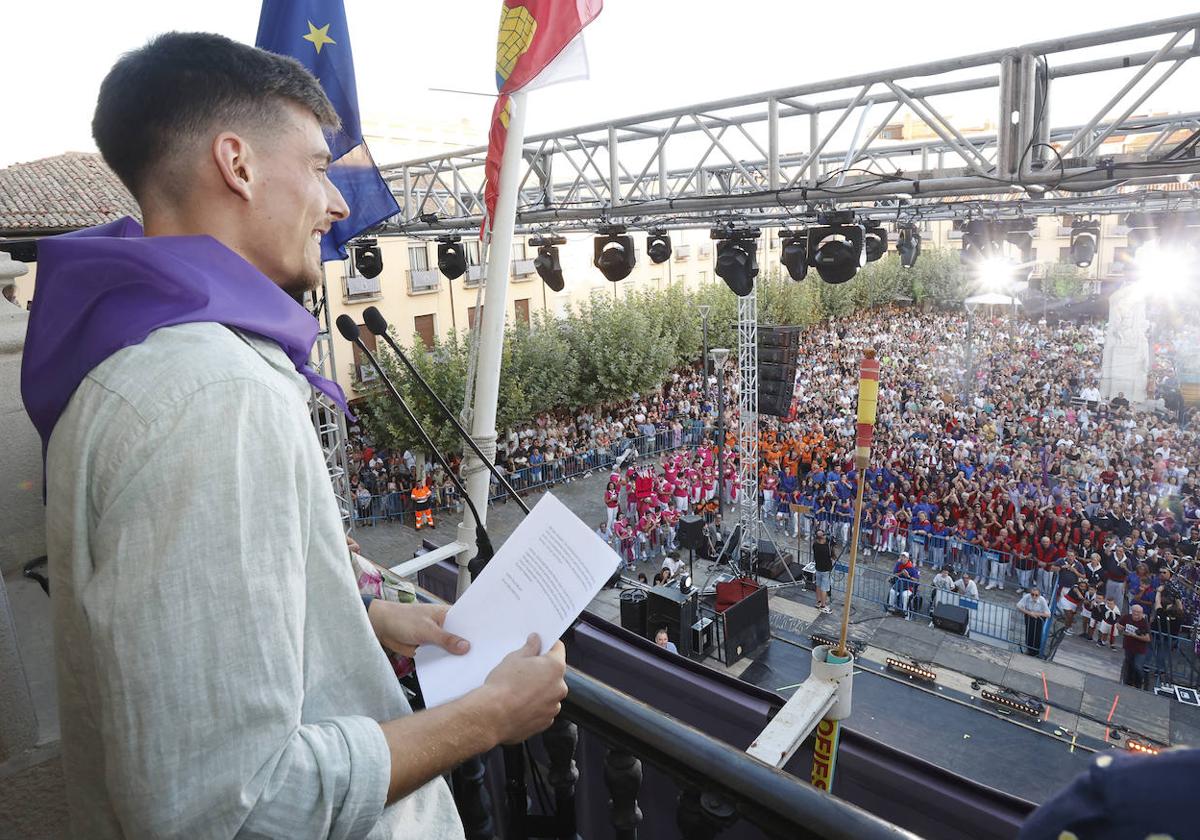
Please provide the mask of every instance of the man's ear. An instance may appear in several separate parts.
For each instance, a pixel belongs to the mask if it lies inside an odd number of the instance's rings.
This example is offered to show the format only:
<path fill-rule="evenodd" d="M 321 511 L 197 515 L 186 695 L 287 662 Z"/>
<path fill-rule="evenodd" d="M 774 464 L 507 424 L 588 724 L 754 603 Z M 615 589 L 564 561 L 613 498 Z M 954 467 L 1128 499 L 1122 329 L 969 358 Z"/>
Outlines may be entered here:
<path fill-rule="evenodd" d="M 228 189 L 248 202 L 252 199 L 253 171 L 253 154 L 249 141 L 240 135 L 227 131 L 219 134 L 213 139 L 211 149 L 212 159 Z"/>

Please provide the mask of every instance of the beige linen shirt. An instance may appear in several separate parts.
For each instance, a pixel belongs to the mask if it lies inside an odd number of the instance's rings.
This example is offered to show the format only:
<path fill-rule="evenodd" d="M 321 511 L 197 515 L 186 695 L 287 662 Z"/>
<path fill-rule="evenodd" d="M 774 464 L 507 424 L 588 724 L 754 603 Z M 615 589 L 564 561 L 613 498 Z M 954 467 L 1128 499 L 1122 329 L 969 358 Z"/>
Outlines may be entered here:
<path fill-rule="evenodd" d="M 48 538 L 64 764 L 73 838 L 460 838 L 463 832 L 448 788 L 440 778 L 385 808 L 391 761 L 379 723 L 411 712 L 371 629 L 354 582 L 337 507 L 308 411 L 310 388 L 276 343 L 209 322 L 164 328 L 105 360 L 82 382 L 53 431 L 48 450 Z"/>

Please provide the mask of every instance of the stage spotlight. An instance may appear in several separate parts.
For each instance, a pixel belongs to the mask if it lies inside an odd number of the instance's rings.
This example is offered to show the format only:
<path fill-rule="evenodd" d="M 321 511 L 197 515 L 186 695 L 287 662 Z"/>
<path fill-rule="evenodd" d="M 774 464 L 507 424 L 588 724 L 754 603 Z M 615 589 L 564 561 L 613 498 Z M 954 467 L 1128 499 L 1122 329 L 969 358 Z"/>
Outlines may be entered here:
<path fill-rule="evenodd" d="M 661 229 L 654 229 L 648 234 L 646 250 L 651 262 L 659 265 L 669 259 L 672 253 L 672 246 L 670 237 Z"/>
<path fill-rule="evenodd" d="M 535 237 L 529 240 L 529 245 L 538 249 L 537 254 L 533 261 L 535 270 L 548 288 L 556 292 L 561 292 L 565 285 L 557 246 L 566 243 L 565 238 L 555 235 L 545 237 Z"/>
<path fill-rule="evenodd" d="M 981 219 L 971 219 L 966 222 L 962 229 L 963 231 L 960 259 L 963 264 L 978 264 L 1001 253 L 1001 249 L 996 241 L 995 233 L 991 222 Z"/>
<path fill-rule="evenodd" d="M 1041 701 L 1021 699 L 1008 693 L 1006 688 L 1004 694 L 983 690 L 980 694 L 982 699 L 1007 709 L 1018 711 L 1035 718 L 1040 718 L 1045 708 Z"/>
<path fill-rule="evenodd" d="M 878 221 L 868 222 L 864 230 L 864 246 L 865 260 L 869 262 L 879 260 L 886 254 L 888 245 L 888 234 Z"/>
<path fill-rule="evenodd" d="M 915 264 L 920 254 L 921 246 L 921 235 L 915 226 L 907 225 L 900 229 L 897 242 L 897 250 L 902 268 L 911 269 Z"/>
<path fill-rule="evenodd" d="M 1016 272 L 1016 266 L 1007 258 L 1001 255 L 993 255 L 980 260 L 974 267 L 979 286 L 985 291 L 992 292 L 1004 291 L 1013 282 Z"/>
<path fill-rule="evenodd" d="M 446 278 L 452 280 L 458 278 L 466 272 L 467 266 L 465 248 L 458 236 L 438 238 L 438 269 Z"/>
<path fill-rule="evenodd" d="M 1100 226 L 1099 221 L 1084 221 L 1073 223 L 1070 242 L 1070 261 L 1078 267 L 1085 268 L 1090 266 L 1096 254 L 1099 236 Z"/>
<path fill-rule="evenodd" d="M 1130 738 L 1126 742 L 1126 749 L 1131 752 L 1148 755 L 1156 755 L 1160 752 L 1159 748 L 1149 743 Z"/>
<path fill-rule="evenodd" d="M 809 265 L 815 268 L 823 281 L 832 284 L 848 282 L 866 262 L 863 226 L 854 223 L 853 211 L 833 211 L 819 216 L 820 226 L 809 228 L 808 249 Z"/>
<path fill-rule="evenodd" d="M 792 280 L 799 281 L 805 279 L 807 271 L 807 253 L 808 235 L 806 230 L 798 231 L 792 231 L 784 229 L 780 235 L 782 247 L 780 261 L 787 271 Z"/>
<path fill-rule="evenodd" d="M 912 678 L 927 682 L 936 682 L 937 676 L 936 672 L 912 662 L 889 657 L 885 661 L 887 669 L 894 671 Z"/>
<path fill-rule="evenodd" d="M 1170 245 L 1156 239 L 1141 247 L 1134 258 L 1138 279 L 1146 284 L 1146 288 L 1168 297 L 1173 296 L 1183 288 L 1187 280 L 1195 274 L 1195 253 L 1185 245 Z"/>
<path fill-rule="evenodd" d="M 728 223 L 710 229 L 710 238 L 717 241 L 716 252 L 715 272 L 737 296 L 748 296 L 754 287 L 754 280 L 759 272 L 756 241 L 760 235 L 759 229 L 738 226 L 732 223 Z"/>
<path fill-rule="evenodd" d="M 595 238 L 593 263 L 610 282 L 617 282 L 629 276 L 636 262 L 632 237 L 625 235 L 626 228 L 622 226 L 605 226 L 600 229 L 600 235 Z"/>
<path fill-rule="evenodd" d="M 358 274 L 368 279 L 376 278 L 381 272 L 383 267 L 382 253 L 375 238 L 364 238 L 356 241 L 352 246 L 355 269 Z"/>

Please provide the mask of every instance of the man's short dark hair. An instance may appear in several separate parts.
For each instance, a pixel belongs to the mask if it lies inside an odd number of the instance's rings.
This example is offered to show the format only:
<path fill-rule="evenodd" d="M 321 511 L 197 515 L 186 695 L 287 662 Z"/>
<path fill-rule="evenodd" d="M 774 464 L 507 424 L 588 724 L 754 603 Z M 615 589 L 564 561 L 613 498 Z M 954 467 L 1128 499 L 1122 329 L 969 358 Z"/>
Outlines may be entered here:
<path fill-rule="evenodd" d="M 149 174 L 187 141 L 219 124 L 223 127 L 268 126 L 284 119 L 283 104 L 290 101 L 311 111 L 323 128 L 337 128 L 340 119 L 314 76 L 297 60 L 242 44 L 217 34 L 172 32 L 157 36 L 142 48 L 123 54 L 102 82 L 92 125 L 93 136 L 105 161 L 135 197 L 139 199 Z"/>

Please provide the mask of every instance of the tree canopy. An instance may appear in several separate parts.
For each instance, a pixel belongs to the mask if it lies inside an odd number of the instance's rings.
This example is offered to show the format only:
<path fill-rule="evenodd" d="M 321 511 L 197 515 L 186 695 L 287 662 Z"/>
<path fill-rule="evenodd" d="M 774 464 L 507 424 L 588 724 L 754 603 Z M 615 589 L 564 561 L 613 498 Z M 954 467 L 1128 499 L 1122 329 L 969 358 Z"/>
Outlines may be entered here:
<path fill-rule="evenodd" d="M 662 290 L 630 289 L 618 297 L 597 293 L 560 318 L 538 312 L 530 325 L 510 325 L 505 332 L 496 427 L 502 432 L 545 412 L 583 408 L 628 399 L 632 393 L 647 393 L 659 387 L 674 368 L 700 362 L 702 339 L 698 305 L 708 304 L 708 347 L 736 348 L 737 297 L 717 278 L 696 289 L 684 289 L 680 283 Z M 795 283 L 776 265 L 764 266 L 757 279 L 759 322 L 765 325 L 808 325 L 857 310 L 910 301 L 915 304 L 948 305 L 961 301 L 973 291 L 965 279 L 955 250 L 928 248 L 910 270 L 902 268 L 894 253 L 866 265 L 851 281 L 836 285 L 824 284 L 811 268 L 806 279 Z M 427 350 L 419 340 L 407 355 L 447 405 L 456 412 L 462 408 L 468 367 L 469 335 L 452 332 Z M 380 347 L 381 361 L 437 445 L 448 453 L 462 451 L 456 435 L 389 349 Z M 367 392 L 368 427 L 380 446 L 422 449 L 415 430 L 380 387 Z M 1050 285 L 1061 294 L 1077 283 L 1077 273 L 1055 268 Z"/>

